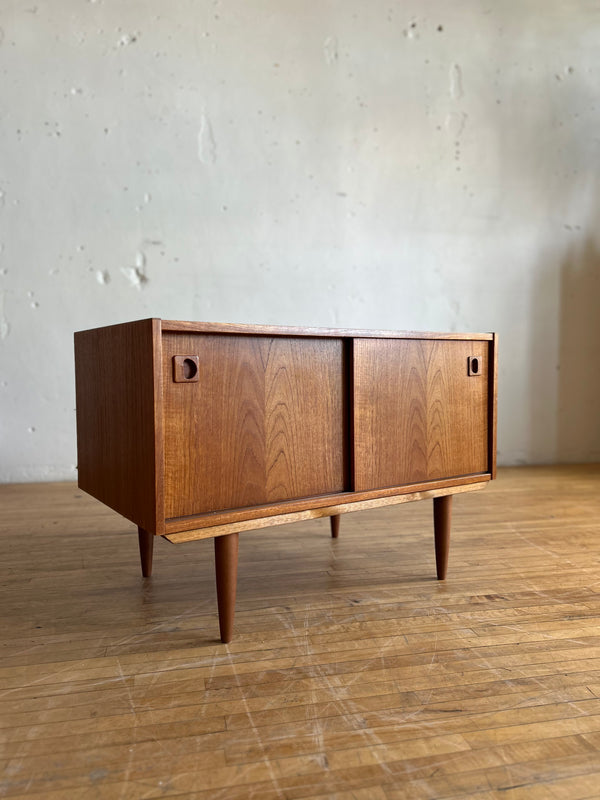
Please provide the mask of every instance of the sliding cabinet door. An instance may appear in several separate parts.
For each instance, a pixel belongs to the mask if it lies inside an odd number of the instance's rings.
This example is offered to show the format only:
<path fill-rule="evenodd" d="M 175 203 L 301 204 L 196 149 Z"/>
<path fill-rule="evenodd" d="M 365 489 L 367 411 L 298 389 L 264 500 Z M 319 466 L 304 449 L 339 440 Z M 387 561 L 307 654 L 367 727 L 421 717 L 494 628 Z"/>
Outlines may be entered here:
<path fill-rule="evenodd" d="M 354 487 L 357 492 L 488 472 L 488 369 L 489 341 L 394 339 L 365 339 L 354 340 Z"/>
<path fill-rule="evenodd" d="M 345 405 L 343 340 L 339 339 L 165 333 L 163 337 L 163 384 L 166 518 L 171 518 L 280 502 L 315 495 L 339 492 L 345 488 L 347 442 Z M 185 371 L 185 357 L 189 361 L 187 377 Z"/>

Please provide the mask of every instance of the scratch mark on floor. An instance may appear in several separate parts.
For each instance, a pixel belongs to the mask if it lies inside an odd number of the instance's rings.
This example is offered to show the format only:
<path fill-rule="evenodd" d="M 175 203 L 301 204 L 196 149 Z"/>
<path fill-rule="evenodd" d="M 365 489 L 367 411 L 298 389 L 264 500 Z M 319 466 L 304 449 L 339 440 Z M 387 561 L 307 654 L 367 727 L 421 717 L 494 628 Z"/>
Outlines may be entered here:
<path fill-rule="evenodd" d="M 263 761 L 267 768 L 274 788 L 278 798 L 284 800 L 285 795 L 279 784 L 273 764 L 266 752 L 266 748 L 263 742 L 258 728 L 255 723 L 246 697 L 245 692 L 238 675 L 229 645 L 224 645 L 227 656 L 232 673 L 240 693 L 243 706 L 251 727 L 252 732 L 261 750 L 265 753 Z M 228 796 L 229 791 L 227 787 L 223 787 L 222 793 L 224 797 Z M 215 659 L 217 658 L 217 654 L 215 654 Z"/>

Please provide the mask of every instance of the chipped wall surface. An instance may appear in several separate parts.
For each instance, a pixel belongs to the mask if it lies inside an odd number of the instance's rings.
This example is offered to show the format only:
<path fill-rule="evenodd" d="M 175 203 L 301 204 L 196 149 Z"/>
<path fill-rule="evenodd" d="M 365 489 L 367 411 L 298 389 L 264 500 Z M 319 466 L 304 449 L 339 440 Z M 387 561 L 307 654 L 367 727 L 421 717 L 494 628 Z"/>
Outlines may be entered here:
<path fill-rule="evenodd" d="M 1 436 L 0 481 L 75 478 L 73 330 L 142 317 L 400 329 L 499 331 L 501 338 L 499 453 L 501 463 L 600 459 L 600 293 L 599 160 L 600 6 L 591 0 L 360 2 L 356 0 L 220 0 L 94 0 L 4 0 L 0 6 L 0 412 Z"/>

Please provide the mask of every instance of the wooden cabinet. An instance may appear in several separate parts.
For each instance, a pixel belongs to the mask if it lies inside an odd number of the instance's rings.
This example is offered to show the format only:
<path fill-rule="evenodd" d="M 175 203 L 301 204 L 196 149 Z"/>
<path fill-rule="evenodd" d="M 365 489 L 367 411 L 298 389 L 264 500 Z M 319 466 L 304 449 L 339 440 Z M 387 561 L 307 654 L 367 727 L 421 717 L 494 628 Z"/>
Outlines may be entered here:
<path fill-rule="evenodd" d="M 143 574 L 150 575 L 154 534 L 176 541 L 214 537 L 222 640 L 231 639 L 239 531 L 319 516 L 332 516 L 332 534 L 337 537 L 340 513 L 427 497 L 434 498 L 438 577 L 445 575 L 452 493 L 482 487 L 495 473 L 496 338 L 493 334 L 470 335 L 286 328 L 163 321 L 152 319 L 75 333 L 79 486 L 138 525 Z"/>

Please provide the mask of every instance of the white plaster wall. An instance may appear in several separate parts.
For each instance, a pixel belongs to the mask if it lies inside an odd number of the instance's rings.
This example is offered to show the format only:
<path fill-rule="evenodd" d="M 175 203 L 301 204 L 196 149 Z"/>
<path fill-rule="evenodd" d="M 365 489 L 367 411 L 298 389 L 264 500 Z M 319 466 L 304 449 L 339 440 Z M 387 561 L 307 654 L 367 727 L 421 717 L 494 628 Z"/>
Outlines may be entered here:
<path fill-rule="evenodd" d="M 0 481 L 75 478 L 73 330 L 144 317 L 399 329 L 498 331 L 501 337 L 499 457 L 502 463 L 600 460 L 600 231 L 600 105 L 600 4 L 595 0 L 413 0 L 409 2 L 332 0 L 0 0 Z"/>

